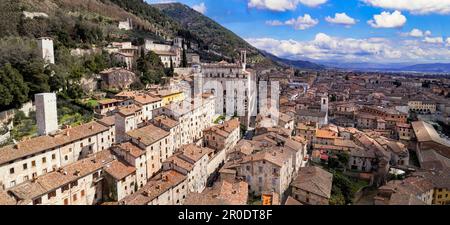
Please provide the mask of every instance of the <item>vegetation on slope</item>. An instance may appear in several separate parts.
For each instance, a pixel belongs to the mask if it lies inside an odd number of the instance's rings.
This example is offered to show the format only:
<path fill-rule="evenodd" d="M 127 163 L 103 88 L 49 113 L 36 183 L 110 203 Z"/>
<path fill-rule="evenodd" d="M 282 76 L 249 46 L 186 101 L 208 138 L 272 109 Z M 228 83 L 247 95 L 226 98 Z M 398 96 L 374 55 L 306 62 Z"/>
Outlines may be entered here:
<path fill-rule="evenodd" d="M 190 32 L 190 35 L 194 36 L 192 41 L 197 43 L 202 50 L 215 53 L 223 54 L 225 58 L 239 58 L 239 50 L 243 49 L 247 50 L 248 58 L 249 62 L 254 63 L 260 63 L 262 62 L 270 64 L 270 60 L 264 57 L 259 51 L 244 40 L 232 32 L 211 19 L 185 5 L 178 3 L 169 3 L 165 4 L 154 4 L 153 6 L 159 9 L 165 14 L 180 23 L 182 27 Z"/>

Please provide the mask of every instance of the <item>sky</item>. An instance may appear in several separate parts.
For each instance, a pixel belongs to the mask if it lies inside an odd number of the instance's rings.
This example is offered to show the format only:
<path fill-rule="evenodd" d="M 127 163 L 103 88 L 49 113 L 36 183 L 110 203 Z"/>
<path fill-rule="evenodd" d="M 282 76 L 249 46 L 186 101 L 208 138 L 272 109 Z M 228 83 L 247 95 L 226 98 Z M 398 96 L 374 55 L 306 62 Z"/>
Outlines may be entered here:
<path fill-rule="evenodd" d="M 421 63 L 450 62 L 450 0 L 178 0 L 181 2 L 208 16 L 235 33 L 257 48 L 270 52 L 280 57 L 291 59 L 309 60 L 317 62 L 360 62 L 383 63 Z M 145 0 L 150 3 L 167 2 L 175 2 L 171 0 Z"/>

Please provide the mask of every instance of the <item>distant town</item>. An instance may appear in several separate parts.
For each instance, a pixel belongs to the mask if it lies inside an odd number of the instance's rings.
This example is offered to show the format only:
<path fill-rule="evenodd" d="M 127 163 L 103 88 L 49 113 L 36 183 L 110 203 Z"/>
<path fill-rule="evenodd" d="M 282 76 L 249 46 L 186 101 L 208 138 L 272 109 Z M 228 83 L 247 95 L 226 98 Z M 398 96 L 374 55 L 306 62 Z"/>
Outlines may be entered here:
<path fill-rule="evenodd" d="M 234 58 L 206 59 L 199 52 L 200 47 L 180 35 L 159 40 L 146 37 L 141 42 L 115 41 L 99 46 L 71 49 L 69 54 L 74 57 L 104 54 L 115 62 L 88 76 L 83 76 L 79 83 L 68 81 L 65 87 L 38 93 L 12 107 L 3 107 L 0 116 L 0 205 L 445 205 L 450 203 L 450 76 L 442 75 L 350 71 L 335 69 L 304 69 L 286 65 L 273 64 L 262 66 L 248 56 L 253 53 L 244 48 L 236 48 Z M 44 36 L 32 39 L 37 49 L 39 58 L 52 76 L 61 71 L 52 68 L 63 56 L 54 45 L 61 40 Z M 126 32 L 137 28 L 132 17 L 114 23 L 115 29 Z M 216 89 L 206 85 L 212 82 L 224 85 L 228 82 L 242 83 L 241 89 L 233 88 Z M 42 12 L 24 12 L 22 16 L 29 20 L 49 16 Z M 262 99 L 277 110 L 275 116 L 265 111 Z M 9 64 L 1 69 L 4 74 L 13 70 Z M 261 81 L 268 85 L 265 94 L 261 93 Z M 76 85 L 80 85 L 73 95 L 70 89 Z"/>

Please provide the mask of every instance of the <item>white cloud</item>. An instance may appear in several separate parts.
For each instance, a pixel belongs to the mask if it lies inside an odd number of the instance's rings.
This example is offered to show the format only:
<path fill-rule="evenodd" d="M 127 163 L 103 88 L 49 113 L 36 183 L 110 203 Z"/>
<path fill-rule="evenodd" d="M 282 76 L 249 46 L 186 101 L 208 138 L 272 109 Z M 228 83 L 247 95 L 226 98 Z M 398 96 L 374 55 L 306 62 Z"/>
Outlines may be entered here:
<path fill-rule="evenodd" d="M 267 9 L 275 11 L 280 11 L 295 10 L 299 4 L 303 4 L 310 7 L 314 7 L 318 6 L 327 2 L 327 0 L 248 0 L 248 7 L 253 8 L 263 9 Z"/>
<path fill-rule="evenodd" d="M 207 10 L 207 8 L 204 2 L 201 3 L 196 5 L 193 5 L 192 7 L 193 9 L 200 13 L 205 14 Z"/>
<path fill-rule="evenodd" d="M 297 30 L 305 30 L 312 27 L 316 26 L 319 22 L 319 20 L 317 19 L 312 18 L 309 14 L 305 14 L 304 16 L 299 16 L 297 19 L 293 18 L 284 22 L 277 20 L 272 20 L 266 21 L 266 24 L 272 26 L 281 26 L 285 25 L 288 26 L 292 26 Z"/>
<path fill-rule="evenodd" d="M 316 7 L 327 2 L 327 0 L 299 0 L 300 3 L 301 1 L 301 3 L 310 7 Z"/>
<path fill-rule="evenodd" d="M 330 23 L 344 25 L 352 25 L 356 24 L 356 20 L 355 19 L 350 17 L 345 13 L 336 13 L 334 17 L 335 18 L 333 18 L 329 16 L 325 18 L 326 21 Z"/>
<path fill-rule="evenodd" d="M 413 29 L 409 32 L 402 35 L 407 36 L 417 38 L 428 36 L 432 35 L 431 34 L 431 31 L 427 30 L 428 31 L 423 31 L 419 29 L 415 28 Z"/>
<path fill-rule="evenodd" d="M 368 24 L 375 28 L 394 28 L 401 27 L 405 24 L 407 20 L 405 16 L 399 11 L 395 11 L 391 13 L 387 12 L 382 12 L 381 14 L 373 16 L 373 20 L 368 20 Z"/>
<path fill-rule="evenodd" d="M 423 31 L 418 29 L 414 29 L 409 32 L 409 36 L 414 37 L 423 37 L 424 35 Z"/>
<path fill-rule="evenodd" d="M 443 37 L 425 37 L 425 39 L 423 40 L 425 43 L 434 44 L 443 44 L 444 42 L 444 41 Z"/>
<path fill-rule="evenodd" d="M 312 18 L 309 14 L 305 14 L 304 16 L 300 16 L 296 19 L 292 19 L 285 22 L 285 24 L 294 26 L 295 29 L 300 30 L 304 30 L 313 27 L 319 23 L 320 22 L 316 19 Z"/>
<path fill-rule="evenodd" d="M 450 37 L 446 39 L 446 45 L 449 46 L 450 46 Z"/>
<path fill-rule="evenodd" d="M 281 26 L 285 25 L 282 21 L 276 20 L 270 20 L 265 22 L 267 23 L 265 24 L 272 26 Z"/>
<path fill-rule="evenodd" d="M 284 40 L 280 40 L 269 38 L 254 38 L 246 39 L 249 43 L 258 48 L 269 52 L 280 57 L 292 59 L 300 59 L 331 60 L 353 62 L 369 62 L 373 61 L 384 62 L 406 62 L 429 61 L 438 60 L 442 61 L 447 60 L 450 56 L 450 49 L 444 48 L 440 45 L 431 45 L 419 40 L 392 41 L 388 39 L 380 38 L 373 38 L 361 39 L 333 37 L 323 33 L 318 33 L 313 40 L 309 41 Z M 450 37 L 446 41 L 450 46 Z"/>
<path fill-rule="evenodd" d="M 361 0 L 370 5 L 386 9 L 391 9 L 395 10 L 408 11 L 417 14 L 427 14 L 431 13 L 446 14 L 450 14 L 450 0 Z"/>

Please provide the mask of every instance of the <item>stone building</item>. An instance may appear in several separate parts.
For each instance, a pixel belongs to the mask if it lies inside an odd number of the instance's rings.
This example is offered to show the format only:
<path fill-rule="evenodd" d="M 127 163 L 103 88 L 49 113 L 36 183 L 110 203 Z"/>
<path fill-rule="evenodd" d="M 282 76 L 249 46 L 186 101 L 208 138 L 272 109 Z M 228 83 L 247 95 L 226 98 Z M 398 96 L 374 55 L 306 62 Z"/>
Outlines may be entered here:
<path fill-rule="evenodd" d="M 162 167 L 162 162 L 169 158 L 173 154 L 174 150 L 172 142 L 173 138 L 170 133 L 162 129 L 150 124 L 138 129 L 132 130 L 126 133 L 130 139 L 132 143 L 138 146 L 146 152 L 147 172 L 147 176 L 150 177 L 154 176 Z"/>
<path fill-rule="evenodd" d="M 297 200 L 303 204 L 312 205 L 328 205 L 331 194 L 333 175 L 330 173 L 316 166 L 312 166 L 310 167 L 305 167 L 300 169 L 297 176 L 291 184 L 292 190 L 291 198 L 292 197 Z"/>
<path fill-rule="evenodd" d="M 241 177 L 249 184 L 249 191 L 256 195 L 260 195 L 264 192 L 270 191 L 282 195 L 287 189 L 294 176 L 293 158 L 291 153 L 281 147 L 273 147 L 252 154 L 244 157 L 242 160 L 225 167 L 228 169 L 235 168 L 237 173 L 236 176 Z"/>
<path fill-rule="evenodd" d="M 164 67 L 169 68 L 172 66 L 173 68 L 178 67 L 180 67 L 181 63 L 181 60 L 182 48 L 175 43 L 174 44 L 158 43 L 157 43 L 152 40 L 145 40 L 145 43 L 143 47 L 145 52 L 150 51 L 152 51 L 156 53 L 160 58 L 162 63 L 163 63 Z"/>
<path fill-rule="evenodd" d="M 159 174 L 153 178 L 142 188 L 133 194 L 126 197 L 118 203 L 124 205 L 182 205 L 188 193 L 187 182 L 188 180 L 186 176 L 174 170 L 170 170 Z"/>
<path fill-rule="evenodd" d="M 103 195 L 103 183 L 101 182 L 105 166 L 114 161 L 113 157 L 108 150 L 97 153 L 90 157 L 76 162 L 33 179 L 20 184 L 7 191 L 18 201 L 34 205 L 91 205 L 102 202 Z"/>
<path fill-rule="evenodd" d="M 189 193 L 184 203 L 186 205 L 247 205 L 248 197 L 248 186 L 246 182 L 240 181 L 232 181 L 222 180 L 216 183 L 215 183 L 213 187 L 209 187 L 205 189 L 202 193 Z"/>
<path fill-rule="evenodd" d="M 215 98 L 210 95 L 202 95 L 196 103 L 187 101 L 178 102 L 169 104 L 160 108 L 155 112 L 157 116 L 161 115 L 165 115 L 170 118 L 178 122 L 179 122 L 179 131 L 181 135 L 179 137 L 179 144 L 183 145 L 195 142 L 203 138 L 203 130 L 209 127 L 213 124 L 214 108 Z"/>
<path fill-rule="evenodd" d="M 22 141 L 16 144 L 7 146 L 0 148 L 0 185 L 4 188 L 9 188 L 30 180 L 53 171 L 82 159 L 89 155 L 109 148 L 113 142 L 114 138 L 111 133 L 110 128 L 97 122 L 92 122 L 78 126 L 67 128 L 51 135 L 41 136 L 27 140 Z"/>
<path fill-rule="evenodd" d="M 116 67 L 114 68 L 110 68 L 106 70 L 100 72 L 101 81 L 101 85 L 100 85 L 102 89 L 113 89 L 118 90 L 129 89 L 131 84 L 139 79 L 137 77 L 133 72 L 123 68 Z"/>
<path fill-rule="evenodd" d="M 188 188 L 189 192 L 194 192 L 201 193 L 205 189 L 208 176 L 207 171 L 209 160 L 214 150 L 206 148 L 199 147 L 193 144 L 183 146 L 173 155 L 163 162 L 163 170 L 174 170 L 183 174 L 187 176 L 188 180 Z"/>
<path fill-rule="evenodd" d="M 204 144 L 208 147 L 213 149 L 217 152 L 223 150 L 227 153 L 235 146 L 240 138 L 240 123 L 238 118 L 224 122 L 223 124 L 210 127 L 203 130 L 204 136 Z"/>
<path fill-rule="evenodd" d="M 409 177 L 403 180 L 394 180 L 390 181 L 385 185 L 379 188 L 376 196 L 374 197 L 375 205 L 431 205 L 433 200 L 433 186 L 431 182 L 424 178 L 418 177 Z"/>
<path fill-rule="evenodd" d="M 241 60 L 237 63 L 230 63 L 223 61 L 216 63 L 204 63 L 198 66 L 201 76 L 197 78 L 200 86 L 201 86 L 203 91 L 210 90 L 217 97 L 215 106 L 216 114 L 226 114 L 230 116 L 234 116 L 235 112 L 245 114 L 240 116 L 239 114 L 241 123 L 247 126 L 251 125 L 257 116 L 251 114 L 257 110 L 257 97 L 256 74 L 255 72 L 246 68 L 246 51 L 241 51 Z"/>

